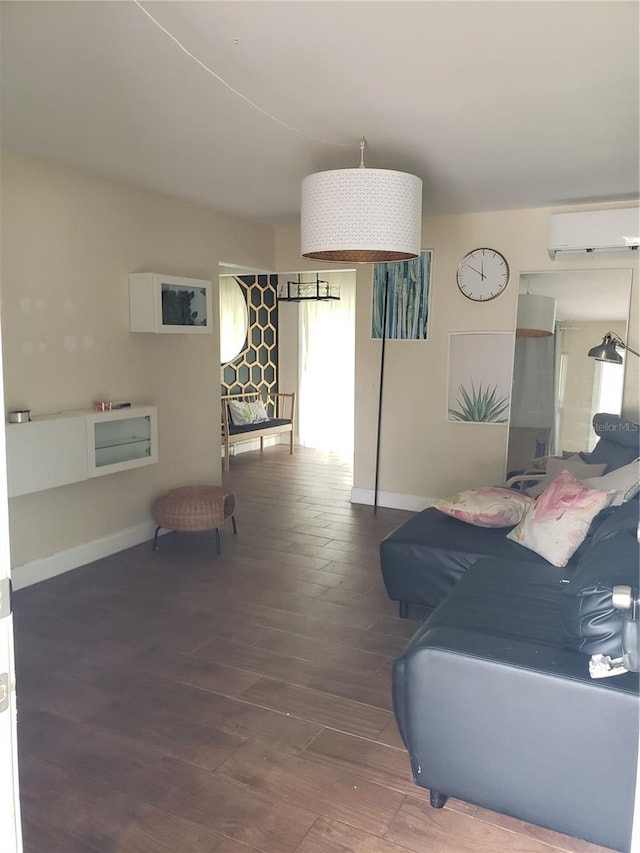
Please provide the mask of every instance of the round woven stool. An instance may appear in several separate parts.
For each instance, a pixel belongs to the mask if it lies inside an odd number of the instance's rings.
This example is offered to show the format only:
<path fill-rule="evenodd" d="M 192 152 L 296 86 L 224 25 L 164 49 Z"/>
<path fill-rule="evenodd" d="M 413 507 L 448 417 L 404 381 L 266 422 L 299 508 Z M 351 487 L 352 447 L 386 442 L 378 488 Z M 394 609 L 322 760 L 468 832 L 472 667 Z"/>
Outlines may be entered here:
<path fill-rule="evenodd" d="M 219 486 L 196 485 L 177 488 L 172 490 L 155 500 L 152 506 L 152 517 L 157 525 L 153 541 L 153 550 L 158 550 L 158 534 L 161 529 L 190 532 L 216 529 L 217 553 L 221 550 L 219 529 L 227 518 L 231 517 L 234 535 L 238 532 L 234 515 L 235 503 L 234 494 Z"/>

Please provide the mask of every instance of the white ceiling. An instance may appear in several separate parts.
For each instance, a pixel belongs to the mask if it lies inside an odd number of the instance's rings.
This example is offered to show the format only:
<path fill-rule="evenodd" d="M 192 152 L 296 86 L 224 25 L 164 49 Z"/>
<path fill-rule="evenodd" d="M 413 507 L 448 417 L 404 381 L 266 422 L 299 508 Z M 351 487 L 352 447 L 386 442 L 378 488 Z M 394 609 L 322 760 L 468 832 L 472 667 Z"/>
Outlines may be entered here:
<path fill-rule="evenodd" d="M 622 0 L 558 0 L 363 2 L 250 2 L 146 2 L 145 7 L 194 55 L 262 109 L 300 131 L 286 129 L 233 94 L 185 53 L 132 2 L 50 2 L 1 2 L 1 135 L 6 147 L 200 203 L 214 209 L 271 222 L 298 217 L 300 180 L 311 171 L 357 166 L 359 137 L 367 138 L 366 165 L 412 172 L 424 179 L 424 214 L 504 209 L 636 198 L 639 191 L 639 3 Z M 323 144 L 311 136 L 351 146 Z"/>
<path fill-rule="evenodd" d="M 629 316 L 632 274 L 631 269 L 597 269 L 595 270 L 570 270 L 534 273 L 521 273 L 519 280 L 519 292 L 552 297 L 556 300 L 556 321 L 627 321 Z"/>

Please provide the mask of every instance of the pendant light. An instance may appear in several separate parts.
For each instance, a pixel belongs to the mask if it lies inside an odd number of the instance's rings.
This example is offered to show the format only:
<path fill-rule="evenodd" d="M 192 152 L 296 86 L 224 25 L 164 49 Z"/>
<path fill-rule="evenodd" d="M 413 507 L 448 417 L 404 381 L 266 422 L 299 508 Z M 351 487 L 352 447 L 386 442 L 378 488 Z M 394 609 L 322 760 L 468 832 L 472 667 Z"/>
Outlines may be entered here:
<path fill-rule="evenodd" d="M 296 281 L 279 282 L 277 288 L 277 300 L 286 302 L 321 301 L 329 301 L 340 300 L 340 289 L 338 284 L 319 279 L 317 272 L 315 281 L 302 281 L 299 273 Z"/>
<path fill-rule="evenodd" d="M 318 172 L 305 177 L 302 183 L 301 214 L 301 253 L 303 257 L 325 261 L 369 263 L 401 261 L 419 257 L 421 248 L 422 208 L 422 180 L 416 176 L 403 172 L 381 169 L 369 169 L 364 166 L 364 138 L 360 145 L 361 156 L 359 168 Z"/>
<path fill-rule="evenodd" d="M 518 298 L 516 337 L 540 337 L 553 335 L 555 331 L 556 309 L 556 300 L 551 297 L 541 296 L 523 292 Z"/>

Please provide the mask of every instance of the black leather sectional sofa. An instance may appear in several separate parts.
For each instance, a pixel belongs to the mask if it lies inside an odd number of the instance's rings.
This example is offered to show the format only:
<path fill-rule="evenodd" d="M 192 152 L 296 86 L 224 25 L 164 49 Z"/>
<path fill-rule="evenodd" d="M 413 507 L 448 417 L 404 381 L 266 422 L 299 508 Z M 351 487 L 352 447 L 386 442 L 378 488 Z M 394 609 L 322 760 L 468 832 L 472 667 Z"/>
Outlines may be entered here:
<path fill-rule="evenodd" d="M 380 547 L 383 576 L 390 598 L 401 602 L 401 612 L 412 601 L 433 608 L 395 664 L 393 674 L 394 709 L 417 785 L 430 789 L 432 806 L 441 807 L 448 795 L 619 851 L 630 849 L 640 713 L 638 673 L 627 673 L 597 680 L 588 675 L 591 654 L 621 655 L 623 613 L 612 606 L 612 586 L 622 584 L 638 588 L 640 553 L 638 545 L 639 503 L 637 497 L 618 507 L 604 509 L 593 521 L 587 537 L 566 568 L 558 568 L 505 536 L 506 529 L 477 528 L 429 508 L 389 535 Z"/>

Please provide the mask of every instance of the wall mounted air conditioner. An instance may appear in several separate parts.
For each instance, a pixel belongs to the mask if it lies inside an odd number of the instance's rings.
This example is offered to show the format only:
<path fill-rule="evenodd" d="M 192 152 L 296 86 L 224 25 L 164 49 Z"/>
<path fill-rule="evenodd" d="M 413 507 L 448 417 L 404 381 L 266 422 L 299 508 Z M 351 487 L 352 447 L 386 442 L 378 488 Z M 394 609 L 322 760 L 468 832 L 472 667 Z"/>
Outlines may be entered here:
<path fill-rule="evenodd" d="M 588 255 L 600 253 L 637 253 L 640 242 L 640 207 L 632 207 L 554 214 L 550 216 L 548 250 L 551 259 L 557 259 L 571 255 Z"/>

